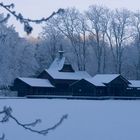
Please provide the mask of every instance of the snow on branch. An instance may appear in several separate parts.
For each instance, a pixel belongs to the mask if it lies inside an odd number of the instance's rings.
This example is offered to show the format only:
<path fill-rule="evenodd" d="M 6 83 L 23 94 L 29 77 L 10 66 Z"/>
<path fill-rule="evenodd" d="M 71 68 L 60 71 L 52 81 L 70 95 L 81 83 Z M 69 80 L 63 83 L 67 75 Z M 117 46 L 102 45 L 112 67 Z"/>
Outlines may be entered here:
<path fill-rule="evenodd" d="M 7 14 L 7 16 L 1 20 L 0 19 L 0 23 L 6 22 L 10 17 L 10 14 Z"/>
<path fill-rule="evenodd" d="M 0 140 L 4 140 L 5 138 L 5 134 L 2 134 L 1 138 L 0 136 Z"/>
<path fill-rule="evenodd" d="M 35 20 L 28 18 L 24 18 L 22 14 L 21 13 L 17 13 L 17 12 L 13 10 L 15 6 L 13 3 L 8 5 L 6 5 L 1 2 L 0 5 L 0 6 L 6 10 L 7 12 L 8 10 L 9 15 L 8 13 L 6 18 L 4 18 L 4 21 L 8 19 L 9 19 L 10 15 L 13 15 L 19 22 L 20 20 L 20 23 L 24 25 L 24 31 L 28 34 L 30 34 L 31 33 L 33 29 L 31 25 L 30 24 L 30 23 L 34 23 L 39 24 L 43 22 L 46 22 L 55 15 L 58 14 L 66 12 L 63 10 L 65 9 L 60 9 L 62 8 L 58 9 L 58 10 L 57 12 L 53 12 L 50 16 L 45 18 L 46 17 L 44 17 L 40 19 L 35 19 Z M 2 22 L 1 20 L 0 23 Z"/>
<path fill-rule="evenodd" d="M 46 135 L 47 134 L 51 131 L 52 131 L 62 124 L 65 119 L 67 119 L 68 115 L 67 114 L 63 115 L 57 123 L 50 127 L 42 130 L 37 130 L 32 128 L 34 127 L 38 124 L 42 122 L 40 121 L 42 120 L 38 119 L 33 122 L 26 124 L 21 123 L 17 118 L 12 115 L 12 108 L 10 107 L 4 107 L 2 111 L 0 111 L 0 115 L 4 114 L 2 115 L 4 115 L 0 121 L 1 123 L 5 123 L 9 121 L 9 119 L 11 119 L 15 121 L 17 125 L 18 125 L 24 128 L 25 129 L 30 131 L 31 132 L 37 133 L 42 135 Z M 1 138 L 0 136 L 0 140 L 4 140 L 5 136 L 4 133 Z"/>

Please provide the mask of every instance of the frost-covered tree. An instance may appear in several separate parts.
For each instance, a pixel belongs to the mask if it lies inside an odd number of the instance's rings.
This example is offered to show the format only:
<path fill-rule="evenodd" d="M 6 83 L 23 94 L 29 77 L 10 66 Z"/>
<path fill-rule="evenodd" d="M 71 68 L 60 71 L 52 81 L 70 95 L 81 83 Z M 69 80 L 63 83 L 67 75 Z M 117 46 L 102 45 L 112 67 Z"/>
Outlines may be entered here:
<path fill-rule="evenodd" d="M 86 16 L 89 22 L 89 29 L 88 27 L 89 35 L 89 40 L 90 44 L 94 51 L 97 61 L 97 73 L 105 72 L 106 66 L 106 42 L 105 37 L 107 29 L 109 17 L 108 19 L 109 11 L 110 10 L 106 8 L 101 6 L 93 5 L 89 7 L 89 8 L 86 12 Z M 102 67 L 103 64 L 103 69 Z"/>
<path fill-rule="evenodd" d="M 19 76 L 30 76 L 34 74 L 38 68 L 38 64 L 35 58 L 35 47 L 32 46 L 30 42 L 25 39 L 19 37 L 18 33 L 16 32 L 14 27 L 12 26 L 7 26 L 6 22 L 4 22 L 0 24 L 0 87 L 2 87 L 10 85 L 15 78 Z M 3 17 L 1 14 L 1 19 L 2 21 Z"/>

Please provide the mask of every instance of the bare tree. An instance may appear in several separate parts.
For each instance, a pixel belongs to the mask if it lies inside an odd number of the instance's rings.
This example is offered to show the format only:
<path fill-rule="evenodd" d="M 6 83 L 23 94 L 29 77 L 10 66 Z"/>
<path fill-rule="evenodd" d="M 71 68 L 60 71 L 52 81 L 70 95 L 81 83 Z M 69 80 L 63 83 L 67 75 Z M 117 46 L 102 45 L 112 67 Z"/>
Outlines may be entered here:
<path fill-rule="evenodd" d="M 136 71 L 136 78 L 139 79 L 140 79 L 140 11 L 136 11 L 138 12 L 133 13 L 132 20 L 132 24 L 134 31 L 133 30 L 134 34 L 134 46 L 136 46 L 137 52 L 137 56 L 136 54 L 137 58 L 134 63 L 136 64 L 134 64 Z"/>
<path fill-rule="evenodd" d="M 79 53 L 77 47 L 77 42 L 75 38 L 75 27 L 78 26 L 79 22 L 77 22 L 77 16 L 79 13 L 75 8 L 73 9 L 67 9 L 66 12 L 57 17 L 56 21 L 56 25 L 57 27 L 65 36 L 66 37 L 69 39 L 74 50 L 74 52 L 76 56 L 76 60 L 78 68 L 80 71 L 80 66 Z"/>
<path fill-rule="evenodd" d="M 93 47 L 97 60 L 97 73 L 101 73 L 101 65 L 103 61 L 103 73 L 104 73 L 106 66 L 106 57 L 105 40 L 105 35 L 107 28 L 107 24 L 108 20 L 107 18 L 107 14 L 109 11 L 108 9 L 100 6 L 92 5 L 94 6 L 90 6 L 88 11 L 86 13 L 87 17 L 89 21 L 89 28 L 88 30 L 90 34 L 89 37 L 91 44 L 92 48 Z M 102 58 L 103 56 L 103 60 L 102 62 Z"/>
<path fill-rule="evenodd" d="M 51 61 L 53 61 L 56 57 L 56 55 L 60 45 L 61 45 L 64 38 L 64 37 L 61 32 L 61 31 L 57 29 L 54 25 L 54 20 L 53 18 L 49 20 L 43 28 L 43 33 L 42 31 L 41 35 L 45 44 L 45 41 L 47 46 L 45 47 L 48 47 L 49 54 L 51 57 Z"/>
<path fill-rule="evenodd" d="M 85 68 L 85 58 L 86 40 L 86 22 L 85 20 L 77 9 L 73 8 L 69 9 L 66 9 L 65 12 L 59 15 L 58 16 L 55 20 L 56 20 L 55 24 L 57 27 L 63 34 L 66 38 L 68 38 L 71 44 L 73 50 L 76 57 L 76 61 L 78 69 L 79 70 L 84 70 Z"/>
<path fill-rule="evenodd" d="M 77 53 L 79 53 L 79 57 L 81 66 L 81 70 L 86 70 L 86 62 L 88 46 L 87 41 L 88 41 L 87 38 L 87 28 L 88 28 L 86 19 L 85 15 L 80 13 L 79 16 L 78 21 L 79 19 L 79 26 L 76 26 L 75 31 L 76 29 L 76 33 L 75 37 L 77 42 L 77 47 L 79 48 L 79 52 Z"/>
<path fill-rule="evenodd" d="M 112 11 L 110 20 L 110 24 L 106 33 L 110 46 L 112 54 L 114 60 L 115 68 L 115 72 L 118 73 L 122 73 L 122 69 L 123 59 L 124 48 L 129 42 L 130 37 L 132 37 L 130 26 L 130 13 L 129 11 L 124 9 L 122 10 L 115 9 L 117 10 L 113 11 Z"/>

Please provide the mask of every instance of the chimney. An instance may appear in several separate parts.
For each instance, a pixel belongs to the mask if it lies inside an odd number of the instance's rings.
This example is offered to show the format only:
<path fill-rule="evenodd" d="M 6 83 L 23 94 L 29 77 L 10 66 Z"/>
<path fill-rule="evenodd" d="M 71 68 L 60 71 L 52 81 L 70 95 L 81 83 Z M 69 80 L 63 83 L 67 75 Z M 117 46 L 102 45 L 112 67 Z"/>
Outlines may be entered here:
<path fill-rule="evenodd" d="M 58 51 L 59 55 L 59 59 L 62 59 L 64 54 L 64 51 L 62 45 L 60 45 L 60 50 Z"/>
<path fill-rule="evenodd" d="M 59 59 L 62 59 L 64 54 L 64 51 L 62 50 L 57 51 L 59 52 Z"/>

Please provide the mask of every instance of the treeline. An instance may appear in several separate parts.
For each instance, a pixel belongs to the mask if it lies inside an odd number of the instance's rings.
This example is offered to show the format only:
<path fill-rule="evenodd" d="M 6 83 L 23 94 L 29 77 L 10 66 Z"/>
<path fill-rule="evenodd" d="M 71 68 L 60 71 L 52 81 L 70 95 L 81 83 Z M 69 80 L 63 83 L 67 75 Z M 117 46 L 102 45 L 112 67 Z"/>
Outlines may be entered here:
<path fill-rule="evenodd" d="M 18 34 L 15 30 L 13 26 L 8 26 L 7 23 L 0 23 L 0 85 L 7 85 L 13 82 L 14 78 L 21 76 L 33 76 L 37 75 L 40 71 L 48 67 L 51 62 L 53 61 L 56 56 L 58 51 L 60 48 L 64 50 L 67 57 L 67 61 L 71 63 L 75 69 L 80 70 L 86 70 L 92 75 L 99 73 L 120 73 L 124 76 L 129 79 L 140 79 L 140 11 L 134 12 L 124 9 L 119 9 L 111 10 L 105 7 L 94 5 L 89 7 L 86 11 L 81 13 L 76 8 L 72 8 L 65 9 L 65 12 L 55 16 L 50 19 L 43 28 L 43 30 L 40 34 L 39 39 L 34 40 L 30 41 L 24 38 L 20 38 Z M 3 19 L 2 13 L 0 19 Z"/>
<path fill-rule="evenodd" d="M 42 45 L 42 50 L 48 49 L 49 55 L 53 60 L 59 47 L 62 44 L 65 51 L 69 59 L 78 70 L 88 70 L 91 74 L 102 73 L 119 73 L 130 79 L 140 79 L 140 11 L 134 12 L 130 11 L 126 9 L 119 9 L 111 10 L 105 7 L 95 5 L 91 5 L 89 9 L 82 13 L 77 10 L 78 9 L 72 8 L 66 9 L 64 13 L 58 15 L 49 20 L 43 28 L 43 30 L 41 38 L 44 39 L 44 49 Z"/>

